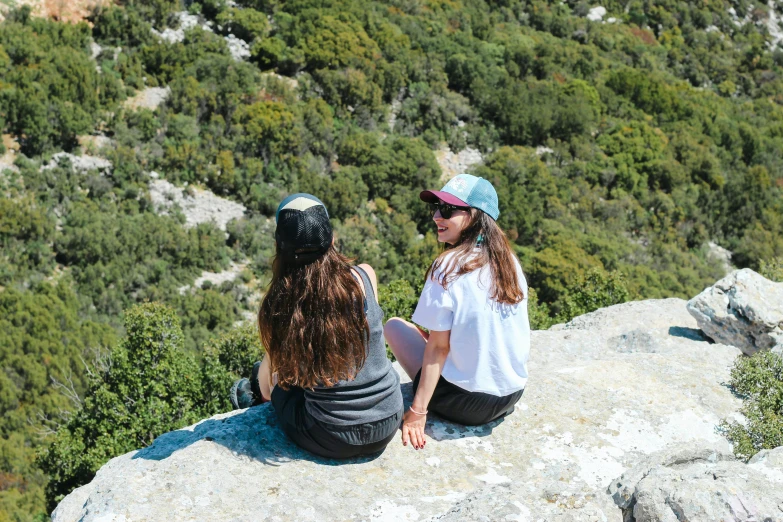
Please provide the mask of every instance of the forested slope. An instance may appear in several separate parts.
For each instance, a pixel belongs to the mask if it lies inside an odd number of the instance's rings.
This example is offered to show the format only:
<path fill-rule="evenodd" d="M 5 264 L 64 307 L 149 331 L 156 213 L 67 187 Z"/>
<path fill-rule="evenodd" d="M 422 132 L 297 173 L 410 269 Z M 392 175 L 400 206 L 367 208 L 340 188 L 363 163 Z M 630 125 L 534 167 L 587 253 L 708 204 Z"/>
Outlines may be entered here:
<path fill-rule="evenodd" d="M 438 248 L 419 190 L 443 184 L 434 151 L 446 144 L 455 152 L 469 146 L 482 152 L 483 162 L 471 169 L 494 183 L 500 195 L 500 223 L 512 239 L 540 304 L 533 310 L 539 327 L 597 304 L 632 298 L 693 296 L 724 273 L 720 260 L 709 256 L 711 240 L 732 251 L 734 265 L 755 267 L 783 255 L 783 52 L 776 39 L 782 7 L 754 2 L 641 1 L 604 2 L 605 15 L 588 2 L 500 1 L 203 1 L 142 0 L 97 10 L 84 23 L 70 24 L 30 16 L 28 8 L 10 12 L 0 26 L 0 112 L 6 165 L 0 183 L 0 520 L 31 520 L 45 516 L 44 476 L 34 457 L 83 405 L 89 384 L 111 368 L 109 353 L 123 334 L 123 311 L 138 302 L 161 301 L 173 308 L 182 326 L 182 348 L 198 360 L 204 344 L 255 310 L 251 294 L 263 286 L 273 245 L 271 215 L 283 196 L 300 190 L 321 196 L 333 217 L 341 250 L 377 268 L 389 311 L 407 308 Z M 150 193 L 151 172 L 189 191 L 206 189 L 245 206 L 245 216 L 228 224 L 225 231 L 210 222 L 188 227 L 183 212 L 161 213 Z M 220 272 L 234 262 L 248 267 L 232 282 L 187 289 L 203 271 Z M 153 110 L 126 101 L 149 87 L 168 88 L 165 102 Z M 107 169 L 84 168 L 56 152 L 99 155 L 113 165 Z M 597 289 L 598 300 L 584 300 L 583 288 Z M 73 478 L 69 474 L 51 491 L 60 492 Z"/>

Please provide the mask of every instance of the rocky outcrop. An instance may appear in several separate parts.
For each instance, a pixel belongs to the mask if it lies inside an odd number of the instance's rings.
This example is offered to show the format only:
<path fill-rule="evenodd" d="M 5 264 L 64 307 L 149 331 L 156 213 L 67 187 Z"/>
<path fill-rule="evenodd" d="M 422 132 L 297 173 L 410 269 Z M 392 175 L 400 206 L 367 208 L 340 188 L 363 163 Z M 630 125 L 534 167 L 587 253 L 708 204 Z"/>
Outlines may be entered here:
<path fill-rule="evenodd" d="M 143 109 L 156 110 L 167 98 L 172 90 L 168 87 L 148 87 L 139 91 L 132 97 L 127 99 L 123 102 L 123 106 L 127 109 L 132 110 Z"/>
<path fill-rule="evenodd" d="M 107 159 L 99 157 L 87 155 L 76 155 L 64 152 L 59 152 L 54 154 L 49 162 L 41 166 L 41 170 L 48 170 L 56 168 L 62 162 L 69 162 L 74 170 L 79 171 L 87 171 L 96 170 L 105 173 L 112 169 L 112 163 Z"/>
<path fill-rule="evenodd" d="M 26 5 L 30 5 L 32 16 L 46 17 L 61 21 L 76 23 L 86 19 L 97 7 L 110 5 L 110 2 L 106 0 L 9 0 L 0 3 L 0 21 L 3 21 L 9 9 Z"/>
<path fill-rule="evenodd" d="M 605 16 L 606 16 L 607 12 L 606 8 L 602 6 L 597 6 L 590 9 L 586 17 L 590 21 L 598 22 L 602 21 Z"/>
<path fill-rule="evenodd" d="M 725 248 L 712 241 L 707 243 L 707 258 L 719 262 L 725 275 L 729 275 L 734 269 L 731 264 L 733 253 Z"/>
<path fill-rule="evenodd" d="M 210 32 L 214 32 L 213 29 L 214 22 L 207 20 L 203 20 L 200 16 L 192 14 L 186 11 L 182 11 L 171 14 L 170 18 L 176 20 L 177 28 L 166 27 L 159 31 L 153 28 L 152 33 L 156 35 L 159 39 L 168 43 L 182 43 L 185 39 L 185 33 L 193 28 L 200 27 L 203 31 Z M 230 55 L 237 61 L 243 60 L 250 57 L 251 53 L 249 43 L 242 40 L 231 33 L 224 37 Z"/>
<path fill-rule="evenodd" d="M 229 221 L 243 217 L 246 209 L 243 205 L 218 196 L 207 190 L 192 187 L 180 188 L 163 179 L 159 179 L 159 174 L 153 171 L 149 173 L 151 179 L 149 186 L 150 198 L 157 212 L 164 215 L 169 213 L 176 204 L 186 217 L 185 226 L 189 228 L 202 223 L 214 222 L 219 229 L 225 231 Z"/>
<path fill-rule="evenodd" d="M 731 448 L 715 428 L 721 419 L 734 416 L 740 402 L 725 386 L 733 360 L 741 352 L 735 347 L 709 343 L 700 333 L 683 300 L 669 299 L 623 304 L 594 312 L 552 329 L 533 333 L 530 382 L 513 415 L 482 427 L 464 427 L 430 416 L 426 430 L 430 443 L 418 453 L 396 440 L 379 456 L 339 462 L 314 457 L 293 445 L 278 428 L 275 414 L 268 405 L 218 415 L 187 428 L 160 436 L 151 446 L 110 460 L 89 484 L 78 489 L 61 502 L 52 517 L 55 522 L 143 520 L 411 520 L 472 520 L 623 521 L 623 512 L 607 490 L 616 478 L 647 460 L 651 454 L 685 445 L 693 451 L 703 447 L 727 456 Z M 624 480 L 631 493 L 640 481 Z M 403 384 L 406 401 L 410 401 L 410 384 Z M 780 462 L 769 468 L 783 469 Z"/>
<path fill-rule="evenodd" d="M 179 293 L 183 295 L 192 289 L 201 288 L 204 283 L 208 282 L 214 286 L 219 286 L 226 282 L 234 281 L 247 266 L 247 262 L 239 263 L 231 262 L 231 263 L 228 269 L 220 272 L 214 272 L 202 271 L 202 274 L 194 281 L 192 285 L 187 285 L 183 286 L 178 289 Z"/>
<path fill-rule="evenodd" d="M 770 349 L 783 350 L 783 284 L 770 281 L 750 269 L 743 269 L 734 272 L 719 281 L 688 302 L 688 310 L 697 321 L 700 329 L 708 336 L 716 342 L 739 347 L 746 355 L 752 355 L 760 350 Z"/>
<path fill-rule="evenodd" d="M 14 172 L 18 172 L 18 168 L 14 164 L 17 155 L 20 148 L 18 141 L 10 134 L 2 134 L 2 141 L 5 151 L 0 157 L 0 173 L 6 170 L 10 170 Z"/>
<path fill-rule="evenodd" d="M 638 522 L 667 522 L 709 520 L 742 521 L 783 520 L 783 447 L 760 452 L 747 464 L 735 460 L 733 455 L 718 450 L 704 449 L 691 449 L 684 447 L 655 454 L 625 473 L 611 484 L 608 491 L 622 510 L 626 520 Z"/>
<path fill-rule="evenodd" d="M 444 143 L 435 153 L 436 159 L 442 171 L 441 177 L 441 181 L 445 182 L 459 174 L 468 172 L 475 165 L 480 165 L 483 161 L 483 156 L 479 150 L 468 147 L 456 153 L 451 150 L 448 145 Z"/>

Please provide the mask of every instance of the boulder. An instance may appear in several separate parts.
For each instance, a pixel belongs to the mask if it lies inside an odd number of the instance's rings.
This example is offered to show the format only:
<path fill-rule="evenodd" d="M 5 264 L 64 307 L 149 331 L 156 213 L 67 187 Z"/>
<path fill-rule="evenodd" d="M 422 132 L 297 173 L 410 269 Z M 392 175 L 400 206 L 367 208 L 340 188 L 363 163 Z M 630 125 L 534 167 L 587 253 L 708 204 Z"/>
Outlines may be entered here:
<path fill-rule="evenodd" d="M 696 320 L 701 330 L 715 342 L 739 347 L 746 355 L 752 355 L 761 350 L 772 349 L 779 350 L 783 349 L 783 283 L 775 283 L 749 269 L 741 269 L 733 272 L 689 301 L 687 308 Z"/>
<path fill-rule="evenodd" d="M 685 520 L 731 520 L 740 521 L 783 520 L 783 447 L 759 452 L 749 464 L 738 461 L 730 454 L 717 450 L 681 447 L 662 451 L 644 460 L 612 482 L 608 490 L 624 513 L 625 519 L 637 522 L 675 522 Z"/>
<path fill-rule="evenodd" d="M 724 384 L 729 378 L 729 369 L 740 351 L 734 347 L 707 342 L 681 299 L 668 299 L 628 303 L 603 309 L 545 331 L 533 332 L 529 384 L 513 415 L 481 427 L 464 427 L 430 416 L 426 431 L 430 442 L 419 452 L 394 440 L 381 455 L 342 462 L 318 458 L 294 446 L 279 429 L 274 411 L 267 405 L 217 415 L 195 425 L 160 436 L 148 447 L 113 459 L 101 468 L 91 483 L 75 490 L 61 502 L 51 517 L 54 522 L 114 522 L 136 520 L 283 520 L 452 521 L 475 520 L 623 521 L 623 511 L 607 490 L 614 480 L 655 453 L 684 446 L 694 450 L 705 448 L 727 456 L 732 449 L 716 428 L 721 419 L 734 416 L 741 402 Z M 411 399 L 410 383 L 402 385 L 407 405 Z M 783 463 L 767 458 L 770 468 L 783 469 Z"/>

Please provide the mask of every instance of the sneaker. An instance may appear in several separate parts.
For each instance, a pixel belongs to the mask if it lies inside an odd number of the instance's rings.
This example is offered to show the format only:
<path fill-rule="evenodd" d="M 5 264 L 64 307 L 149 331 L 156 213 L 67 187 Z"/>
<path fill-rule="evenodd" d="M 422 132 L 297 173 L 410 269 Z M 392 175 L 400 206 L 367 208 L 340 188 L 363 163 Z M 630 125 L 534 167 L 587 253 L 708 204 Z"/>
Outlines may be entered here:
<path fill-rule="evenodd" d="M 263 398 L 258 382 L 258 374 L 261 363 L 260 361 L 255 363 L 252 370 L 250 379 L 244 378 L 235 381 L 230 390 L 230 401 L 235 409 L 243 409 L 262 404 L 267 401 Z"/>
<path fill-rule="evenodd" d="M 235 410 L 236 409 L 244 409 L 261 403 L 257 399 L 251 388 L 250 380 L 246 378 L 242 378 L 234 382 L 234 383 L 230 389 L 230 400 Z"/>

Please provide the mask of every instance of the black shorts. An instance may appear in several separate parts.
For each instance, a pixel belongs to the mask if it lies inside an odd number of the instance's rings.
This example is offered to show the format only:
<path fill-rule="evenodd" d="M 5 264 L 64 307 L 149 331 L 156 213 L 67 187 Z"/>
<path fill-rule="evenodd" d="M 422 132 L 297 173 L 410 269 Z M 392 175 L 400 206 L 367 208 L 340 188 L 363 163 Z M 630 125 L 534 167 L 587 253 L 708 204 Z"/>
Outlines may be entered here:
<path fill-rule="evenodd" d="M 464 425 L 472 426 L 485 424 L 514 412 L 514 406 L 522 396 L 524 389 L 502 397 L 480 392 L 470 392 L 451 383 L 441 375 L 428 406 L 428 410 L 447 420 Z M 414 395 L 418 387 L 421 374 L 421 369 L 413 380 Z"/>
<path fill-rule="evenodd" d="M 321 457 L 339 459 L 357 457 L 377 453 L 383 450 L 396 435 L 402 421 L 403 409 L 389 417 L 378 421 L 348 426 L 335 425 L 316 420 L 306 409 L 304 389 L 291 386 L 287 391 L 278 386 L 272 390 L 271 402 L 281 426 L 286 435 L 302 448 Z"/>

